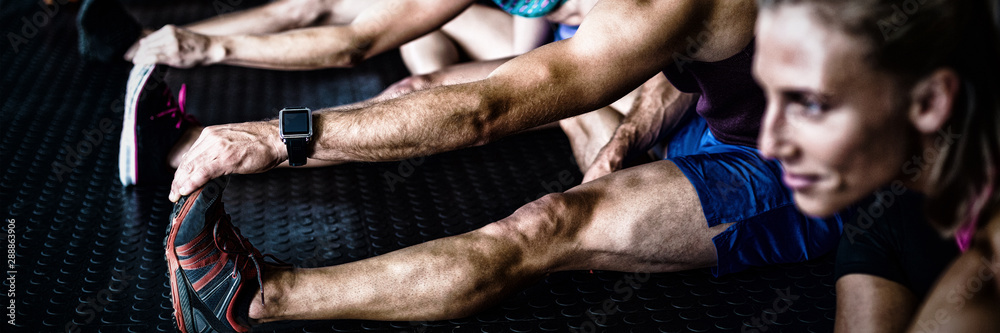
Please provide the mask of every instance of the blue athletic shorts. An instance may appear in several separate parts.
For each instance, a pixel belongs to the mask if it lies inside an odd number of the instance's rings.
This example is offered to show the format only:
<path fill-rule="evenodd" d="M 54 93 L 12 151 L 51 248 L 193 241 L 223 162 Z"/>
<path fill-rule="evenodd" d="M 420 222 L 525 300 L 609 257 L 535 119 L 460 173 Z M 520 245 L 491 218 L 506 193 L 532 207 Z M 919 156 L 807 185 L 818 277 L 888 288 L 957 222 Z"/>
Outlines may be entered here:
<path fill-rule="evenodd" d="M 715 138 L 701 117 L 689 111 L 690 116 L 673 134 L 669 142 L 666 159 L 677 165 L 696 189 L 709 227 L 727 223 L 734 223 L 713 239 L 717 255 L 717 266 L 711 270 L 715 276 L 741 271 L 749 267 L 806 261 L 829 252 L 837 247 L 843 226 L 842 217 L 838 215 L 827 219 L 809 217 L 796 210 L 791 191 L 781 182 L 782 169 L 777 161 L 763 159 L 755 148 L 722 143 Z"/>
<path fill-rule="evenodd" d="M 573 26 L 561 24 L 558 24 L 554 33 L 554 41 L 558 41 L 570 38 L 577 32 L 578 26 Z"/>

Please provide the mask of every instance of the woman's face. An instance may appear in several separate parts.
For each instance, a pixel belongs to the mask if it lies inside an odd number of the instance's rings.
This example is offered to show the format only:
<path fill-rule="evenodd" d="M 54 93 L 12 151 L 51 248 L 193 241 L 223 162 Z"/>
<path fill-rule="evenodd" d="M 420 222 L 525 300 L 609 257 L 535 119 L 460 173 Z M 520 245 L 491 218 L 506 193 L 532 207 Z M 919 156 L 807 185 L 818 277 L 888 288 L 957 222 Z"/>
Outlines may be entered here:
<path fill-rule="evenodd" d="M 918 141 L 906 116 L 909 98 L 893 82 L 888 74 L 875 71 L 865 58 L 868 46 L 859 39 L 825 26 L 815 19 L 808 5 L 786 5 L 762 11 L 757 22 L 754 74 L 766 94 L 768 104 L 759 141 L 761 155 L 780 160 L 784 169 L 783 181 L 794 193 L 794 198 L 799 209 L 808 215 L 823 216 L 835 213 L 902 175 Z"/>

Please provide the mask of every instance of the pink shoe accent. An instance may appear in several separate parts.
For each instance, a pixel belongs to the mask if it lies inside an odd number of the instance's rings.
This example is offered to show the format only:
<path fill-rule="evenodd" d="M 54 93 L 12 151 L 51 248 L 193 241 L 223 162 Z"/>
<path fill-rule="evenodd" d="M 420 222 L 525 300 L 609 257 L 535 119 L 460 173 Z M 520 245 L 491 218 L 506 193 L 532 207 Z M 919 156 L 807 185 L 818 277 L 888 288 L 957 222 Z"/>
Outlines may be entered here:
<path fill-rule="evenodd" d="M 185 110 L 186 96 L 186 84 L 182 84 L 181 88 L 179 91 L 177 106 L 171 108 L 172 99 L 168 99 L 168 103 L 167 105 L 168 109 L 150 117 L 150 120 L 169 115 L 173 118 L 178 118 L 175 128 L 179 129 L 184 120 L 194 121 L 192 117 L 186 114 Z M 170 90 L 164 90 L 164 94 L 168 94 Z"/>

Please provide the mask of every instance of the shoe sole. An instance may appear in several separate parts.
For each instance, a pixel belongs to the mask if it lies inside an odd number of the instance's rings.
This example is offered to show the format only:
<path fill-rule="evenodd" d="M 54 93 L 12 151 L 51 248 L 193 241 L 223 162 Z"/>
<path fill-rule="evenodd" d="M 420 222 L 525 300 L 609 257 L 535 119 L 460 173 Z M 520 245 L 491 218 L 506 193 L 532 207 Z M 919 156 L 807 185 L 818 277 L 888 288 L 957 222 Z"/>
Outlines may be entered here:
<path fill-rule="evenodd" d="M 182 198 L 171 214 L 171 222 L 167 231 L 168 235 L 164 242 L 166 260 L 167 259 L 172 297 L 173 315 L 175 328 L 184 333 L 205 332 L 204 328 L 210 328 L 210 331 L 219 332 L 236 332 L 229 329 L 217 327 L 210 320 L 202 320 L 206 325 L 197 325 L 193 317 L 200 313 L 196 311 L 212 313 L 202 303 L 198 310 L 189 303 L 192 298 L 199 298 L 191 283 L 181 269 L 178 256 L 173 245 L 182 223 L 197 198 L 201 196 L 205 190 L 212 189 L 216 191 L 221 191 L 215 182 L 211 181 L 204 187 L 187 196 Z M 215 198 L 208 202 L 208 208 L 214 204 Z"/>
<path fill-rule="evenodd" d="M 137 146 L 138 148 L 137 137 L 135 130 L 138 104 L 140 96 L 154 69 L 155 65 L 134 66 L 130 73 L 128 81 L 124 108 L 123 127 L 120 141 L 119 162 L 119 174 L 121 183 L 125 186 L 135 185 L 138 180 L 137 170 L 138 156 Z"/>

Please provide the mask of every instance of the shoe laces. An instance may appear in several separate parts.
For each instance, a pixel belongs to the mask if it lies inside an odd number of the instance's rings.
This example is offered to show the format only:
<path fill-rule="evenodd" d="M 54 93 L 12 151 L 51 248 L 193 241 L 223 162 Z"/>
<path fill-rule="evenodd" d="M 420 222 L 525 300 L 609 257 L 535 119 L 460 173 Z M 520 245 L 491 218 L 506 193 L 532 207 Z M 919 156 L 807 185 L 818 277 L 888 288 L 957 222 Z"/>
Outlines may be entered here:
<path fill-rule="evenodd" d="M 216 223 L 213 229 L 213 238 L 216 248 L 227 254 L 234 255 L 236 258 L 233 270 L 231 274 L 235 277 L 238 270 L 241 266 L 240 259 L 247 258 L 253 264 L 256 271 L 256 277 L 260 291 L 262 305 L 265 301 L 263 291 L 263 287 L 261 263 L 265 258 L 270 258 L 274 262 L 270 263 L 277 266 L 293 266 L 270 254 L 262 254 L 241 234 L 240 230 L 231 223 L 231 218 L 229 214 L 225 214 L 220 218 L 226 221 L 226 225 L 221 231 L 224 234 L 220 234 L 220 225 L 223 223 Z M 230 249 L 227 245 L 234 242 L 240 248 Z M 224 239 L 220 243 L 220 236 Z"/>
<path fill-rule="evenodd" d="M 170 116 L 172 118 L 177 118 L 176 128 L 179 129 L 184 120 L 191 122 L 195 121 L 192 116 L 187 114 L 185 110 L 186 98 L 186 84 L 182 84 L 177 99 L 177 105 L 173 105 L 173 98 L 167 98 L 167 109 L 149 118 L 151 120 L 162 117 Z M 168 95 L 170 90 L 168 89 L 164 89 L 162 94 Z"/>

